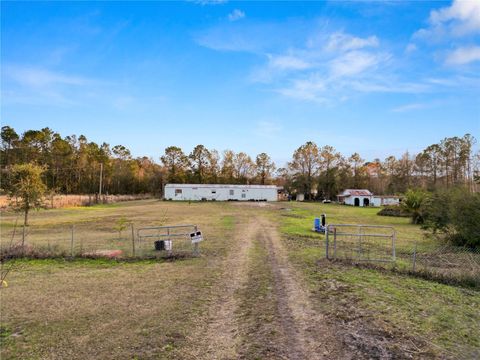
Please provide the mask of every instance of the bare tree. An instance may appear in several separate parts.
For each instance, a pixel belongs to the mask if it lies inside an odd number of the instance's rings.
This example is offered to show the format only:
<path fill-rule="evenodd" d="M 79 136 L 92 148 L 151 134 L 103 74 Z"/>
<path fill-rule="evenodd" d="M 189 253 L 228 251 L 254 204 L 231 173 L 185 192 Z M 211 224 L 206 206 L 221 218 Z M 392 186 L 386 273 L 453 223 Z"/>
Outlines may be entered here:
<path fill-rule="evenodd" d="M 271 177 L 276 168 L 274 163 L 269 156 L 265 153 L 261 153 L 257 155 L 255 163 L 255 168 L 257 176 L 260 180 L 260 184 L 264 185 Z"/>

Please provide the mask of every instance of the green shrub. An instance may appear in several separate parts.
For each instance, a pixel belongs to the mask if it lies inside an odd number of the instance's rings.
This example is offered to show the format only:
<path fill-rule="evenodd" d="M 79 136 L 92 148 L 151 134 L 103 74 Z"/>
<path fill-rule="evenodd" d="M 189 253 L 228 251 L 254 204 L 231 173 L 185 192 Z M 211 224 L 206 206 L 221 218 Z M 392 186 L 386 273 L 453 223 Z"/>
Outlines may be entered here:
<path fill-rule="evenodd" d="M 455 245 L 480 248 L 480 193 L 472 194 L 466 189 L 460 188 L 438 191 L 427 200 L 422 207 L 422 211 L 425 219 L 423 228 L 430 230 L 435 234 L 442 234 L 451 242 Z"/>
<path fill-rule="evenodd" d="M 412 217 L 412 223 L 417 224 L 421 224 L 425 221 L 424 210 L 424 204 L 428 201 L 429 197 L 429 193 L 422 190 L 417 190 L 409 189 L 405 194 L 404 198 L 401 204 L 401 208 L 408 214 Z"/>
<path fill-rule="evenodd" d="M 382 216 L 405 217 L 410 217 L 411 215 L 404 210 L 401 206 L 395 205 L 387 205 L 389 206 L 385 206 L 376 214 Z"/>

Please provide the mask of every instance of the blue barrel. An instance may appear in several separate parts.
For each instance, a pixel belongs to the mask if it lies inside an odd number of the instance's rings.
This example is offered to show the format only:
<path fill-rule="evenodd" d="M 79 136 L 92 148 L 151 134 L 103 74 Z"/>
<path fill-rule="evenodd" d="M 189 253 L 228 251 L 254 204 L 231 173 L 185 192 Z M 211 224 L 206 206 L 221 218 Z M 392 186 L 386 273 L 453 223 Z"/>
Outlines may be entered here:
<path fill-rule="evenodd" d="M 314 229 L 318 231 L 319 230 L 320 230 L 321 223 L 320 222 L 320 218 L 315 218 L 314 221 Z"/>

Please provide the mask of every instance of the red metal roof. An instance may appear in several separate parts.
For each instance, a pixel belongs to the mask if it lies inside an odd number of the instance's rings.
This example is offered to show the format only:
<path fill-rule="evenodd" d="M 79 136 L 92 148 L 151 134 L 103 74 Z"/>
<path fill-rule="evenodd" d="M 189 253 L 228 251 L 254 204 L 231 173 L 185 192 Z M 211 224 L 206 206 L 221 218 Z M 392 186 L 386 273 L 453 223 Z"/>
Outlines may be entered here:
<path fill-rule="evenodd" d="M 363 189 L 347 189 L 340 195 L 345 196 L 369 196 L 373 195 L 369 190 Z"/>

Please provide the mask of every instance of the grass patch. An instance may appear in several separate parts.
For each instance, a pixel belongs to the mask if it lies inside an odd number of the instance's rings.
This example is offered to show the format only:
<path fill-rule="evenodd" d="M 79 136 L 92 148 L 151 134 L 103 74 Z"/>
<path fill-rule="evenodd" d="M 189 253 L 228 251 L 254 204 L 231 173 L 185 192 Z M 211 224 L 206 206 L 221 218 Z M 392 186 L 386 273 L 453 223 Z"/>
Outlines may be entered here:
<path fill-rule="evenodd" d="M 480 292 L 477 290 L 443 284 L 436 282 L 394 273 L 325 261 L 323 241 L 314 241 L 311 236 L 303 236 L 312 225 L 317 206 L 312 204 L 296 204 L 292 211 L 303 216 L 303 218 L 281 217 L 282 221 L 281 230 L 292 261 L 303 273 L 312 291 L 318 299 L 318 307 L 331 318 L 351 322 L 357 315 L 376 326 L 394 334 L 400 338 L 404 336 L 416 338 L 426 346 L 422 349 L 430 348 L 424 353 L 416 354 L 420 357 L 434 357 L 442 355 L 460 354 L 460 358 L 475 358 L 480 352 L 480 311 Z M 343 209 L 328 205 L 331 215 L 328 223 L 340 222 L 340 214 L 346 214 L 340 223 L 366 223 L 372 218 L 381 220 L 368 222 L 374 224 L 389 224 L 392 220 L 392 225 L 400 228 L 399 233 L 414 236 L 422 236 L 419 228 L 408 223 L 407 219 L 377 216 L 368 209 L 347 208 Z M 318 215 L 325 211 L 328 215 L 327 206 L 318 206 Z M 355 210 L 359 214 L 351 214 Z"/>
<path fill-rule="evenodd" d="M 205 312 L 212 296 L 211 291 L 221 273 L 221 264 L 232 245 L 234 225 L 241 212 L 234 207 L 220 203 L 196 204 L 165 202 L 147 200 L 119 203 L 114 206 L 47 210 L 33 213 L 27 241 L 35 246 L 51 248 L 58 247 L 69 254 L 70 239 L 69 228 L 60 224 L 75 223 L 75 250 L 82 244 L 84 249 L 112 249 L 124 246 L 126 250 L 131 246 L 130 233 L 126 232 L 120 240 L 112 229 L 119 218 L 124 217 L 132 221 L 138 226 L 158 225 L 160 219 L 166 212 L 168 224 L 197 224 L 207 239 L 200 244 L 201 257 L 170 261 L 162 259 L 129 260 L 76 258 L 68 259 L 15 259 L 15 270 L 8 275 L 9 286 L 2 290 L 2 311 L 1 326 L 6 329 L 1 358 L 10 359 L 67 358 L 137 358 L 141 359 L 180 358 L 192 328 L 199 314 Z M 8 223 L 15 222 L 15 213 L 1 219 Z M 153 241 L 145 241 L 145 249 L 153 249 Z M 10 241 L 10 237 L 4 235 L 2 226 L 2 241 Z"/>
<path fill-rule="evenodd" d="M 342 296 L 345 296 L 347 301 L 358 302 L 376 316 L 380 316 L 389 324 L 392 329 L 399 328 L 415 336 L 419 336 L 429 342 L 450 353 L 472 354 L 480 348 L 480 330 L 477 326 L 480 322 L 480 293 L 476 291 L 406 276 L 383 273 L 376 270 L 339 266 L 334 265 L 327 268 L 323 267 L 311 275 L 313 281 L 325 284 L 334 281 L 346 286 L 349 291 L 343 291 Z"/>
<path fill-rule="evenodd" d="M 233 229 L 235 224 L 235 220 L 234 216 L 230 215 L 226 215 L 221 218 L 221 223 L 224 229 L 227 230 L 231 230 Z"/>

